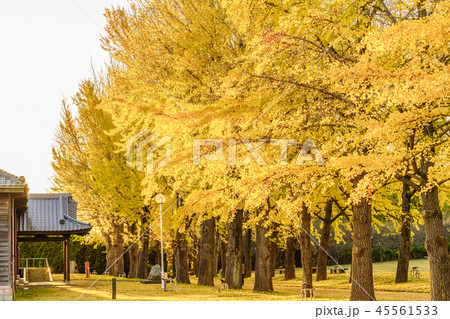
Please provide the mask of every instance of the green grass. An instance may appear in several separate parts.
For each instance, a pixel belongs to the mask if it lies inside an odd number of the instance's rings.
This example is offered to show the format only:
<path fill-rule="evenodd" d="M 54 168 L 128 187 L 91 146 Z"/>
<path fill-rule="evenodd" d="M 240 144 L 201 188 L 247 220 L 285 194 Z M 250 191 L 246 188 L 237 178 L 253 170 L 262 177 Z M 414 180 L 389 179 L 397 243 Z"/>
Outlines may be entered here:
<path fill-rule="evenodd" d="M 301 268 L 297 268 L 296 273 L 298 278 L 288 281 L 284 280 L 284 275 L 276 274 L 273 280 L 274 292 L 253 292 L 254 276 L 246 279 L 242 290 L 230 290 L 226 293 L 218 293 L 218 278 L 215 287 L 207 287 L 196 284 L 197 278 L 191 277 L 191 285 L 179 284 L 176 291 L 170 291 L 162 292 L 159 284 L 141 284 L 135 279 L 117 278 L 117 300 L 132 301 L 130 300 L 142 301 L 146 300 L 171 301 L 179 300 L 183 301 L 234 300 L 260 301 L 279 300 L 301 300 Z M 429 270 L 427 260 L 412 260 L 409 267 L 418 266 L 421 271 L 421 279 L 413 278 L 406 283 L 400 284 L 394 284 L 396 266 L 397 262 L 387 262 L 373 264 L 375 293 L 377 300 L 406 300 L 411 301 L 430 300 L 429 285 Z M 72 274 L 71 279 L 74 284 L 73 286 L 58 285 L 42 288 L 33 287 L 26 291 L 17 291 L 15 300 L 76 300 L 84 293 L 80 300 L 111 300 L 111 276 L 103 276 L 95 275 L 88 279 L 81 274 Z M 328 275 L 328 280 L 314 283 L 316 294 L 316 300 L 349 300 L 351 286 L 348 275 L 344 274 L 334 275 Z M 54 274 L 53 278 L 56 282 L 62 280 L 62 274 Z M 87 288 L 93 284 L 96 279 L 100 279 L 88 291 Z M 342 265 L 349 268 L 349 265 Z"/>

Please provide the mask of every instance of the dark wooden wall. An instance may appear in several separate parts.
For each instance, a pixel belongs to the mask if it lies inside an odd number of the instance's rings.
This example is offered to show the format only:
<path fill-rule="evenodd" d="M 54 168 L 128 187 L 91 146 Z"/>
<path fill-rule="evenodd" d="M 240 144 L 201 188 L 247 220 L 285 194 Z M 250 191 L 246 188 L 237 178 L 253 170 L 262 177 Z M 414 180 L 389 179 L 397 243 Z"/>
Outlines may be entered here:
<path fill-rule="evenodd" d="M 11 199 L 10 195 L 0 194 L 0 286 L 10 286 L 10 219 Z"/>

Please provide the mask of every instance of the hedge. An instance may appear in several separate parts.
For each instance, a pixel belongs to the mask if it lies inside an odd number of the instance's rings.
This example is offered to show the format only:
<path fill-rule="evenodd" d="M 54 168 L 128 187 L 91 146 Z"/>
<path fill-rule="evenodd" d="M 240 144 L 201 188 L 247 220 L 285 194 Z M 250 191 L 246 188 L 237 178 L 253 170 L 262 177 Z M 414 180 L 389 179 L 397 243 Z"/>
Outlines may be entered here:
<path fill-rule="evenodd" d="M 86 261 L 90 262 L 90 271 L 94 270 L 98 273 L 104 273 L 106 266 L 106 249 L 104 245 L 98 244 L 87 244 L 71 237 L 70 246 L 70 259 L 75 261 L 79 272 L 83 274 Z M 47 258 L 50 267 L 53 273 L 63 273 L 63 242 L 19 242 L 19 249 L 20 258 Z"/>

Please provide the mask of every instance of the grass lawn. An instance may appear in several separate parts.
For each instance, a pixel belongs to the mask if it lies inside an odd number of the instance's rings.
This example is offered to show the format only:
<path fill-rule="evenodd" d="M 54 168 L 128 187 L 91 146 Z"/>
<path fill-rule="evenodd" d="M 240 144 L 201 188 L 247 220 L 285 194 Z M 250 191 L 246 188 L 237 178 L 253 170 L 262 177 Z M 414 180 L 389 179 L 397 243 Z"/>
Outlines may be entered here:
<path fill-rule="evenodd" d="M 301 268 L 297 268 L 297 278 L 289 281 L 284 280 L 284 275 L 277 274 L 273 280 L 274 292 L 262 293 L 253 291 L 254 275 L 250 278 L 246 278 L 243 290 L 231 290 L 227 293 L 218 293 L 218 281 L 216 277 L 216 287 L 209 287 L 197 285 L 197 278 L 191 277 L 192 285 L 179 284 L 176 291 L 162 292 L 159 284 L 140 284 L 137 279 L 117 278 L 117 300 L 130 301 L 149 301 L 153 300 L 162 301 L 184 301 L 233 300 L 262 301 L 276 300 L 280 301 L 287 300 L 301 300 Z M 430 300 L 429 285 L 429 269 L 427 260 L 410 260 L 410 267 L 418 266 L 421 272 L 421 279 L 411 278 L 407 283 L 399 284 L 394 283 L 396 267 L 397 262 L 374 263 L 374 270 L 375 292 L 377 300 L 398 300 L 411 301 Z M 73 286 L 57 285 L 50 287 L 33 287 L 24 292 L 16 291 L 16 300 L 22 301 L 29 300 L 40 300 L 44 301 L 61 300 L 77 300 L 100 276 L 94 275 L 87 279 L 81 274 L 72 274 L 71 279 L 74 284 Z M 349 300 L 351 286 L 348 275 L 344 274 L 334 275 L 328 275 L 328 279 L 314 284 L 316 292 L 316 300 Z M 111 300 L 111 276 L 102 276 L 83 296 L 80 300 Z M 62 281 L 62 274 L 53 274 L 54 281 Z M 349 265 L 342 265 L 349 268 Z"/>

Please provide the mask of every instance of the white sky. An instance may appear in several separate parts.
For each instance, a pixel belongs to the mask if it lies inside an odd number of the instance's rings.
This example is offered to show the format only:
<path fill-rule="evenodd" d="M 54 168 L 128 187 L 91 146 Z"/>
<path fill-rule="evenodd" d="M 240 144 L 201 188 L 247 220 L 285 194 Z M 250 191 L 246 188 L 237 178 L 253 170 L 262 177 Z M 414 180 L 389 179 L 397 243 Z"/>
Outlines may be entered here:
<path fill-rule="evenodd" d="M 51 166 L 51 148 L 55 131 L 60 117 L 61 102 L 64 97 L 69 98 L 77 91 L 78 83 L 91 74 L 90 67 L 91 59 L 96 68 L 102 67 L 108 55 L 101 49 L 99 40 L 103 27 L 106 22 L 103 16 L 104 8 L 114 5 L 127 5 L 127 0 L 0 0 L 0 168 L 18 176 L 25 176 L 31 192 L 46 192 L 50 186 L 49 178 L 53 173 Z"/>

